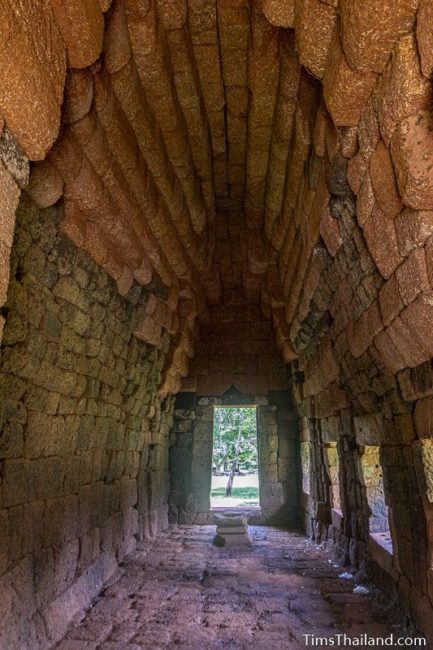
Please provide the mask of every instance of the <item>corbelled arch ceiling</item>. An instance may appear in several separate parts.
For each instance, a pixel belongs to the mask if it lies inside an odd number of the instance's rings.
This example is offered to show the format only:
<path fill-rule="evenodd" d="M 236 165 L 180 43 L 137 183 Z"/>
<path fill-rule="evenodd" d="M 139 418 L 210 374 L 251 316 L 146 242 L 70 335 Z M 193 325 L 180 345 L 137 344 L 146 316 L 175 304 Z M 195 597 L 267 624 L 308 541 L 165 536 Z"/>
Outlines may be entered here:
<path fill-rule="evenodd" d="M 153 296 L 135 319 L 135 335 L 152 345 L 165 345 L 171 350 L 160 394 L 179 391 L 202 323 L 212 322 L 221 306 L 236 304 L 229 296 L 242 293 L 245 304 L 259 304 L 273 325 L 276 341 L 287 363 L 306 347 L 321 321 L 325 335 L 306 389 L 307 396 L 335 382 L 337 373 L 333 344 L 358 359 L 374 341 L 381 365 L 394 372 L 431 357 L 431 344 L 415 336 L 415 361 L 400 349 L 414 330 L 427 327 L 431 309 L 431 291 L 420 249 L 433 230 L 433 183 L 431 171 L 431 73 L 433 68 L 430 3 L 412 0 L 396 3 L 377 0 L 373 4 L 355 0 L 139 0 L 11 0 L 0 4 L 1 23 L 11 36 L 3 40 L 0 53 L 0 112 L 4 120 L 3 142 L 9 135 L 24 153 L 22 174 L 13 169 L 8 202 L 10 227 L 21 184 L 41 208 L 63 199 L 62 230 L 113 277 L 121 294 L 127 294 L 134 282 L 157 287 Z M 421 280 L 414 295 L 403 297 L 406 313 L 395 323 L 391 283 L 404 284 L 406 276 Z M 389 308 L 377 294 L 385 279 Z M 12 234 L 1 244 L 6 263 Z M 26 157 L 32 162 L 29 185 L 25 173 Z M 336 387 L 331 399 L 345 403 Z M 236 230 L 235 244 L 226 235 Z M 354 293 L 361 282 L 363 295 Z"/>

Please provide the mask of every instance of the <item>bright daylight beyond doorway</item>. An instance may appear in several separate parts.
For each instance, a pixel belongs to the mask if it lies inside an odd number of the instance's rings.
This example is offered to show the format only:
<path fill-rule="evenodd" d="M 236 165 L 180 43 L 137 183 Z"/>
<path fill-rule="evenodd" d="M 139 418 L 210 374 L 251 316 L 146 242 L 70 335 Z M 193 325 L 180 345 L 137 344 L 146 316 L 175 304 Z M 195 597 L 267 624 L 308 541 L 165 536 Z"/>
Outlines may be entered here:
<path fill-rule="evenodd" d="M 258 450 L 257 445 L 257 420 L 256 407 L 215 407 L 214 414 L 211 497 L 211 508 L 259 508 Z"/>

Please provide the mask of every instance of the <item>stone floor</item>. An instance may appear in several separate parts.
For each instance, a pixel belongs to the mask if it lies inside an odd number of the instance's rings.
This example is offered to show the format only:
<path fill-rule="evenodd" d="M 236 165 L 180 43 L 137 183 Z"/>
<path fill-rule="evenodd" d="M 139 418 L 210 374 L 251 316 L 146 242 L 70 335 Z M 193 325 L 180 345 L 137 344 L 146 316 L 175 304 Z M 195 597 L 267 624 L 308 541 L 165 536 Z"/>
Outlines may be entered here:
<path fill-rule="evenodd" d="M 214 548 L 211 543 L 215 528 L 211 526 L 182 526 L 163 534 L 151 548 L 137 550 L 123 563 L 121 577 L 104 591 L 82 621 L 72 626 L 63 641 L 57 646 L 59 650 L 126 650 L 183 648 L 189 650 L 238 650 L 244 649 L 264 650 L 299 649 L 308 647 L 304 634 L 328 637 L 343 633 L 354 638 L 364 634 L 381 637 L 390 635 L 390 627 L 383 623 L 383 612 L 372 604 L 370 597 L 353 594 L 354 581 L 337 577 L 342 570 L 330 560 L 325 551 L 310 543 L 303 536 L 274 528 L 250 527 L 254 542 L 253 549 L 234 549 Z"/>

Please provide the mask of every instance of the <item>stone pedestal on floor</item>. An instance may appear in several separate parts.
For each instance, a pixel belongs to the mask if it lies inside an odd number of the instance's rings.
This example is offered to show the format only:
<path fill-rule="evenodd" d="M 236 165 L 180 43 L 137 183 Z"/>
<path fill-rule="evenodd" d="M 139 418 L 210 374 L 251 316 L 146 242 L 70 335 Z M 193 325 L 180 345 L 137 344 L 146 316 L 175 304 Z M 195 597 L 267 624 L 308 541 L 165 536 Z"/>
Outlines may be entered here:
<path fill-rule="evenodd" d="M 216 546 L 236 547 L 252 546 L 252 542 L 248 532 L 248 526 L 247 521 L 248 515 L 244 513 L 219 513 L 214 515 L 213 519 L 217 527 L 216 535 L 213 542 Z"/>

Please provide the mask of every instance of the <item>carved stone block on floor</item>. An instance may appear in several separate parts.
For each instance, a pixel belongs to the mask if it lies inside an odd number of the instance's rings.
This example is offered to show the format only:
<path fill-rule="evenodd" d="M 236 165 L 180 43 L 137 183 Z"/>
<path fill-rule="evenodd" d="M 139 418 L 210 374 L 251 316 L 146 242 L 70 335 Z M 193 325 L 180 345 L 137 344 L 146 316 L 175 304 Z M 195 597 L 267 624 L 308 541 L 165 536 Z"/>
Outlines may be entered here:
<path fill-rule="evenodd" d="M 217 526 L 216 534 L 213 541 L 214 545 L 222 547 L 245 546 L 252 546 L 252 541 L 249 535 L 247 522 L 248 518 L 247 513 L 219 513 L 214 515 L 213 519 Z"/>

